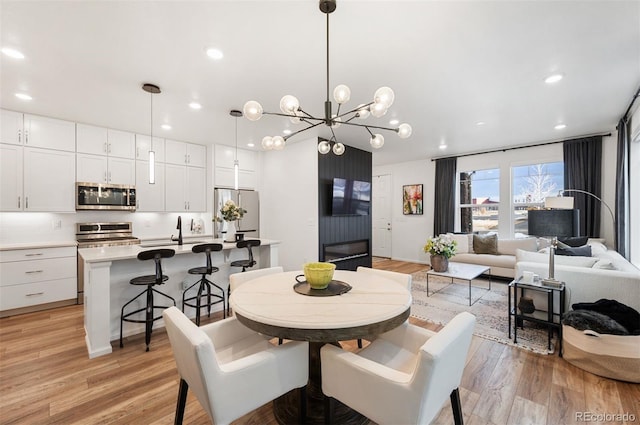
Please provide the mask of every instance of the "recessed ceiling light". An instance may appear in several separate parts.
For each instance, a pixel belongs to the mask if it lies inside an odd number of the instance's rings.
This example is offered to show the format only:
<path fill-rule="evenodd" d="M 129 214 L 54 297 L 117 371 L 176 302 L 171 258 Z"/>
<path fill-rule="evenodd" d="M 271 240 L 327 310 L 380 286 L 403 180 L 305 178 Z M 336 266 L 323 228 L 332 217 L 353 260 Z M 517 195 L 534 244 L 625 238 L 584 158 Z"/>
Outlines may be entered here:
<path fill-rule="evenodd" d="M 544 81 L 548 84 L 552 84 L 558 82 L 563 79 L 564 75 L 559 73 L 558 74 L 554 74 L 547 77 Z"/>
<path fill-rule="evenodd" d="M 193 109 L 198 110 L 202 108 L 201 104 L 196 102 L 191 102 L 190 104 L 189 102 L 189 107 Z"/>
<path fill-rule="evenodd" d="M 389 122 L 391 126 L 392 125 L 396 125 L 399 124 L 399 120 L 395 119 L 393 119 Z"/>
<path fill-rule="evenodd" d="M 208 48 L 206 51 L 207 56 L 215 60 L 219 60 L 223 58 L 224 56 L 223 52 L 220 50 L 216 48 Z"/>
<path fill-rule="evenodd" d="M 251 143 L 247 143 L 247 146 L 252 148 L 255 147 L 255 144 L 250 142 Z"/>
<path fill-rule="evenodd" d="M 447 144 L 446 143 L 442 143 L 439 145 L 439 149 L 443 150 L 447 148 Z"/>
<path fill-rule="evenodd" d="M 172 129 L 171 125 L 167 124 L 162 124 L 161 127 L 163 130 L 170 130 Z"/>
<path fill-rule="evenodd" d="M 32 98 L 30 95 L 22 93 L 16 93 L 15 96 L 20 99 L 23 100 L 29 101 L 33 99 Z"/>
<path fill-rule="evenodd" d="M 1 49 L 2 53 L 6 55 L 7 56 L 17 59 L 24 59 L 24 54 L 16 49 L 6 47 Z"/>
<path fill-rule="evenodd" d="M 285 129 L 284 131 L 283 129 L 283 134 L 288 135 L 292 133 L 293 132 L 289 129 Z"/>
<path fill-rule="evenodd" d="M 558 124 L 554 126 L 554 129 L 557 130 L 561 130 L 566 128 L 566 124 Z"/>
<path fill-rule="evenodd" d="M 482 126 L 485 125 L 485 122 L 483 121 L 480 121 L 476 122 L 477 127 L 478 126 Z"/>

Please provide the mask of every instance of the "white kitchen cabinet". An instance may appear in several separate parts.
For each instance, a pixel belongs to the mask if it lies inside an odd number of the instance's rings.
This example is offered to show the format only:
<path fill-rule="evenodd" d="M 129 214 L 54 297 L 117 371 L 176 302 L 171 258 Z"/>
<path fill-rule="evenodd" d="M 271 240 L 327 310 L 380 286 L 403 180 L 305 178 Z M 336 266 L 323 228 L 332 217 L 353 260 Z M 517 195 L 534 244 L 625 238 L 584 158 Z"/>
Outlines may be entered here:
<path fill-rule="evenodd" d="M 34 148 L 24 148 L 20 146 L 2 144 L 0 148 L 1 182 L 0 211 L 75 212 L 75 155 L 71 152 Z"/>
<path fill-rule="evenodd" d="M 149 157 L 149 151 L 153 150 L 155 154 L 155 161 L 158 163 L 165 163 L 165 140 L 154 136 L 152 141 L 150 136 L 136 134 L 136 160 L 148 161 Z"/>
<path fill-rule="evenodd" d="M 75 123 L 46 117 L 25 114 L 23 124 L 24 146 L 45 148 L 73 152 L 76 150 Z"/>
<path fill-rule="evenodd" d="M 0 144 L 0 211 L 22 211 L 24 199 L 23 196 L 23 148 L 18 145 Z"/>
<path fill-rule="evenodd" d="M 76 159 L 76 171 L 77 181 L 81 182 L 96 183 L 106 183 L 128 185 L 135 185 L 135 161 L 130 159 L 110 157 L 102 155 L 77 154 Z"/>
<path fill-rule="evenodd" d="M 23 211 L 56 212 L 75 212 L 75 154 L 71 152 L 58 151 L 46 149 L 32 148 L 24 148 L 24 157 L 23 168 L 24 172 L 23 189 L 24 196 Z"/>
<path fill-rule="evenodd" d="M 234 188 L 235 180 L 234 172 L 233 168 L 215 167 L 214 177 L 215 187 L 230 188 Z M 257 177 L 255 172 L 246 170 L 239 169 L 239 176 L 238 178 L 239 182 L 238 189 L 244 189 L 257 190 Z"/>
<path fill-rule="evenodd" d="M 0 112 L 0 143 L 21 145 L 24 143 L 23 124 L 23 114 L 18 112 L 11 111 L 2 109 Z"/>
<path fill-rule="evenodd" d="M 82 153 L 122 158 L 134 159 L 135 155 L 135 137 L 134 133 L 83 124 L 76 124 L 77 142 L 77 152 Z"/>
<path fill-rule="evenodd" d="M 136 146 L 135 135 L 136 134 L 124 131 L 112 129 L 108 129 L 108 150 L 107 152 L 110 157 L 124 158 L 131 159 L 135 159 L 135 148 Z"/>
<path fill-rule="evenodd" d="M 233 188 L 235 183 L 234 170 L 234 161 L 236 157 L 236 151 L 234 147 L 223 145 L 215 145 L 214 150 L 214 183 L 216 187 L 220 187 Z M 239 169 L 239 189 L 257 189 L 257 178 L 258 156 L 257 152 L 243 149 L 238 149 L 237 154 Z"/>
<path fill-rule="evenodd" d="M 165 160 L 166 164 L 187 165 L 194 167 L 206 167 L 206 147 L 207 146 L 165 139 Z"/>
<path fill-rule="evenodd" d="M 33 311 L 60 305 L 68 305 L 76 303 L 77 296 L 76 247 L 71 245 L 66 247 L 36 248 L 0 251 L 0 317 L 27 311 Z"/>
<path fill-rule="evenodd" d="M 189 211 L 190 212 L 202 212 L 206 211 L 206 169 L 197 167 L 187 167 L 179 165 L 169 164 L 165 164 L 165 207 L 166 211 L 177 212 Z"/>
<path fill-rule="evenodd" d="M 136 190 L 137 212 L 161 212 L 165 211 L 165 164 L 156 162 L 155 167 L 155 184 L 149 184 L 149 161 L 136 161 Z"/>
<path fill-rule="evenodd" d="M 77 152 L 81 153 L 99 155 L 107 155 L 108 149 L 108 133 L 107 128 L 99 127 L 83 124 L 76 124 L 77 142 Z"/>

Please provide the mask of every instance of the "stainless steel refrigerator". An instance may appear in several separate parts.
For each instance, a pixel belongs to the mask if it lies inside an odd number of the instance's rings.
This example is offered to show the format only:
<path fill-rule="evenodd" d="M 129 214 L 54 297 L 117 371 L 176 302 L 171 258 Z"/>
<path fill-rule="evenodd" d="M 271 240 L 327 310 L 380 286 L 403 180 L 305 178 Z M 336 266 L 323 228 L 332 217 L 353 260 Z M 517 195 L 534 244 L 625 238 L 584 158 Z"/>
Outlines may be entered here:
<path fill-rule="evenodd" d="M 220 210 L 226 201 L 232 200 L 246 211 L 242 219 L 238 220 L 236 225 L 237 233 L 243 233 L 245 238 L 254 238 L 259 237 L 259 199 L 257 191 L 247 190 L 236 190 L 230 189 L 214 188 L 214 208 L 215 216 L 220 220 L 216 220 L 214 227 L 214 238 L 223 238 L 226 236 L 227 224 L 221 217 Z"/>

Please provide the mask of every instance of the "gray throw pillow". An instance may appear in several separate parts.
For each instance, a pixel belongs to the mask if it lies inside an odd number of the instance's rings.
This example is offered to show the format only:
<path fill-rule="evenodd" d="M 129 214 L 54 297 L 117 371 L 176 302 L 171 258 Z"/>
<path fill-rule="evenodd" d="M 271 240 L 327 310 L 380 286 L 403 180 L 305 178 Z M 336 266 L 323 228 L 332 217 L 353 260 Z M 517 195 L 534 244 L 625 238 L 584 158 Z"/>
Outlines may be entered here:
<path fill-rule="evenodd" d="M 479 254 L 489 254 L 498 255 L 498 239 L 496 234 L 481 235 L 477 235 L 473 234 L 473 247 L 474 253 Z"/>

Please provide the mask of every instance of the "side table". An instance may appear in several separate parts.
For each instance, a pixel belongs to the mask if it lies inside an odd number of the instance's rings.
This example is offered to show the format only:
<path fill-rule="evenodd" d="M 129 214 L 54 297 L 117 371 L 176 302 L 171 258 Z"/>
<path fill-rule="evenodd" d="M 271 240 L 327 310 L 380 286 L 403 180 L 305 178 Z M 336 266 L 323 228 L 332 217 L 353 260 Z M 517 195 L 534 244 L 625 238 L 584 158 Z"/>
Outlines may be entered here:
<path fill-rule="evenodd" d="M 561 320 L 564 313 L 565 305 L 565 283 L 562 281 L 558 287 L 545 285 L 539 280 L 529 283 L 522 282 L 522 277 L 515 279 L 508 285 L 509 289 L 508 300 L 508 318 L 509 338 L 511 338 L 511 321 L 513 316 L 514 322 L 514 343 L 517 343 L 517 333 L 518 323 L 527 320 L 548 326 L 548 349 L 551 350 L 551 341 L 554 328 L 558 330 L 559 342 L 559 356 L 562 357 L 562 325 Z M 536 308 L 533 313 L 524 313 L 519 310 L 517 304 L 519 289 L 521 297 L 528 291 L 534 291 L 547 294 L 547 303 L 546 310 Z M 554 293 L 559 292 L 559 313 L 554 313 Z"/>

